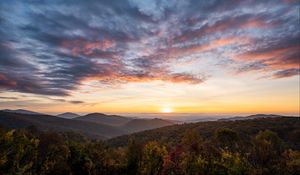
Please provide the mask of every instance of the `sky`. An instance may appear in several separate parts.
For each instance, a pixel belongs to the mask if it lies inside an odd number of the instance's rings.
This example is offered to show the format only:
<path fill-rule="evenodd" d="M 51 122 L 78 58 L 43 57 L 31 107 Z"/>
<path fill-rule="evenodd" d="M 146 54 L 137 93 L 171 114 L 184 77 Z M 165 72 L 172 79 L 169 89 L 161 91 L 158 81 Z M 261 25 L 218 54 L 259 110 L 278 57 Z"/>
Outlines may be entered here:
<path fill-rule="evenodd" d="M 0 109 L 8 108 L 13 109 L 23 108 L 40 112 L 57 113 L 69 111 L 81 113 L 96 112 L 135 113 L 203 113 L 215 114 L 236 113 L 270 113 L 299 115 L 300 77 L 300 0 L 271 0 L 257 1 L 245 0 L 241 1 L 233 0 L 127 0 L 91 0 L 87 1 L 71 0 L 28 0 L 24 1 L 2 0 L 0 4 Z"/>

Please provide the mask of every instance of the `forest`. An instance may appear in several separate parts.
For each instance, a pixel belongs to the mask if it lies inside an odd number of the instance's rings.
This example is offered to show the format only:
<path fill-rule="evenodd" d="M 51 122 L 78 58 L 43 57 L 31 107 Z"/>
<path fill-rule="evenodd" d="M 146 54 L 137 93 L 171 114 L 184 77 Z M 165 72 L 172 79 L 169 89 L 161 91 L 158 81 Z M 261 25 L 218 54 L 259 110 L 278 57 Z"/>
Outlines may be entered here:
<path fill-rule="evenodd" d="M 190 124 L 175 125 L 115 138 L 109 140 L 89 139 L 77 133 L 69 132 L 42 131 L 34 126 L 18 129 L 9 129 L 2 127 L 0 131 L 0 175 L 7 175 L 130 175 L 241 175 L 245 174 L 254 175 L 290 175 L 300 174 L 300 122 L 299 118 L 287 118 L 244 120 L 246 121 L 229 121 L 201 122 Z"/>

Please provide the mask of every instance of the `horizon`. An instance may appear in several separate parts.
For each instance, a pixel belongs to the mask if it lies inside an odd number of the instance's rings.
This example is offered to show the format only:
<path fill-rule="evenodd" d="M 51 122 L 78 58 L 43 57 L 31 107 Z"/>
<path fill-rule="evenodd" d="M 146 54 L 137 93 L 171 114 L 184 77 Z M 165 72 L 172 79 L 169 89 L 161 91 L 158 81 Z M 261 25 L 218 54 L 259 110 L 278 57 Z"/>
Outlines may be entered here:
<path fill-rule="evenodd" d="M 197 121 L 203 119 L 206 121 L 213 120 L 211 121 L 224 118 L 242 117 L 246 117 L 254 115 L 275 115 L 293 117 L 300 117 L 300 115 L 296 113 L 160 113 L 162 112 L 154 113 L 125 113 L 103 112 L 96 112 L 98 111 L 90 112 L 81 112 L 75 113 L 77 112 L 66 111 L 61 113 L 43 112 L 29 110 L 25 109 L 17 108 L 15 109 L 0 109 L 0 111 L 5 110 L 24 110 L 32 112 L 37 112 L 37 113 L 49 115 L 56 116 L 60 114 L 69 113 L 73 113 L 82 116 L 89 115 L 87 114 L 99 113 L 107 115 L 116 115 L 124 117 L 136 118 L 141 119 L 153 119 L 155 118 L 167 120 L 182 121 L 188 121 L 186 122 Z"/>
<path fill-rule="evenodd" d="M 291 0 L 247 1 L 215 1 L 211 2 L 188 0 L 190 1 L 151 1 L 125 0 L 121 2 L 113 1 L 80 1 L 73 3 L 58 0 L 38 2 L 32 1 L 12 1 L 0 1 L 0 109 L 15 109 L 22 108 L 43 113 L 54 114 L 69 112 L 86 114 L 94 112 L 132 115 L 141 113 L 145 116 L 160 115 L 172 118 L 184 114 L 183 116 L 202 115 L 220 116 L 256 114 L 271 114 L 300 115 L 300 110 L 300 2 Z"/>

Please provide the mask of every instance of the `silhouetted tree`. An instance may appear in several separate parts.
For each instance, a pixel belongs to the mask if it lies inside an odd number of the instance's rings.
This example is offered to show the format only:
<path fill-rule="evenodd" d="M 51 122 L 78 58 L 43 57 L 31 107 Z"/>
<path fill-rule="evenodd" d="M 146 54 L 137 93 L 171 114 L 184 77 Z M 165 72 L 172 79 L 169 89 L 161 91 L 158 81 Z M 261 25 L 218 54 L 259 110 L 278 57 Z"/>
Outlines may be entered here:
<path fill-rule="evenodd" d="M 239 137 L 237 132 L 231 129 L 227 128 L 221 128 L 217 130 L 216 130 L 215 134 L 215 138 L 218 144 L 221 148 L 231 150 L 229 151 L 234 151 L 234 149 L 236 149 L 238 145 L 237 144 Z"/>
<path fill-rule="evenodd" d="M 133 138 L 130 138 L 128 143 L 127 158 L 128 156 L 127 169 L 129 174 L 132 175 L 138 174 L 138 172 L 140 165 L 142 157 L 142 146 L 138 141 Z"/>

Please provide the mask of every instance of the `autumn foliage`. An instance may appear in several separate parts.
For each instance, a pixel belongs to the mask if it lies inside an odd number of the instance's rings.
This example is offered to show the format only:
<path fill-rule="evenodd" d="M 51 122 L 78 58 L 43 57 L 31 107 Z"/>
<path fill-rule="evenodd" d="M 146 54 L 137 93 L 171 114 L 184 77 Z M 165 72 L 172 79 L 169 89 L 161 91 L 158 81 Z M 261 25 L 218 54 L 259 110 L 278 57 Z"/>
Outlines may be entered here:
<path fill-rule="evenodd" d="M 289 143 L 296 143 L 293 145 L 287 144 L 286 139 L 282 139 L 277 132 L 267 130 L 262 130 L 253 135 L 249 135 L 248 139 L 241 137 L 241 133 L 236 130 L 228 128 L 221 128 L 215 129 L 213 135 L 207 138 L 203 138 L 197 129 L 186 129 L 181 138 L 170 142 L 159 139 L 143 142 L 133 136 L 129 140 L 126 146 L 115 146 L 106 141 L 96 140 L 89 140 L 81 136 L 74 133 L 60 133 L 48 131 L 40 131 L 32 127 L 25 129 L 7 130 L 1 129 L 0 134 L 0 174 L 7 175 L 99 175 L 187 175 L 206 175 L 210 174 L 217 175 L 241 175 L 245 174 L 254 175 L 282 175 L 289 174 L 293 175 L 300 174 L 300 152 L 296 142 L 298 138 L 292 136 L 298 131 L 291 131 L 292 135 L 288 137 Z"/>

